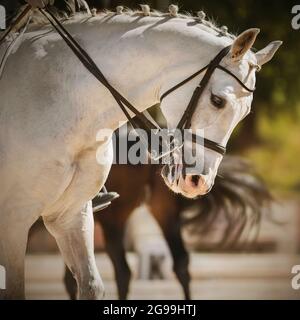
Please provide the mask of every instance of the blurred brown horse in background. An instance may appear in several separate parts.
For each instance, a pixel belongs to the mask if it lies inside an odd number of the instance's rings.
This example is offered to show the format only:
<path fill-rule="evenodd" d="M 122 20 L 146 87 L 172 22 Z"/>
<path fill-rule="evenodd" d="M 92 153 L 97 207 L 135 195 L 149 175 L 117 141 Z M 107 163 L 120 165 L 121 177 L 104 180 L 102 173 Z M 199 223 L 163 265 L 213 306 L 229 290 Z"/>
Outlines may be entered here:
<path fill-rule="evenodd" d="M 169 191 L 162 181 L 159 172 L 160 167 L 156 165 L 113 165 L 106 185 L 109 190 L 117 191 L 121 197 L 112 203 L 104 212 L 95 214 L 95 221 L 101 224 L 105 240 L 106 250 L 114 266 L 115 278 L 117 283 L 118 295 L 120 299 L 126 299 L 128 294 L 131 276 L 131 272 L 127 262 L 124 244 L 124 236 L 126 223 L 132 212 L 144 202 L 148 205 L 150 212 L 159 224 L 170 250 L 173 261 L 173 270 L 183 289 L 185 299 L 190 299 L 190 275 L 188 270 L 189 256 L 182 239 L 181 230 L 182 225 L 191 225 L 196 233 L 206 232 L 222 212 L 226 220 L 226 226 L 222 240 L 222 245 L 235 243 L 241 236 L 246 225 L 249 221 L 252 226 L 259 223 L 263 206 L 271 197 L 263 182 L 254 174 L 247 162 L 239 158 L 226 156 L 223 161 L 213 189 L 208 195 L 193 201 L 185 199 Z M 65 284 L 71 299 L 76 299 L 77 291 L 76 281 L 66 267 Z M 193 216 L 185 217 L 181 214 L 188 208 L 198 208 Z M 97 197 L 93 201 L 93 205 L 97 206 Z M 150 192 L 144 192 L 147 186 Z M 130 181 L 130 188 L 128 183 L 123 181 Z"/>

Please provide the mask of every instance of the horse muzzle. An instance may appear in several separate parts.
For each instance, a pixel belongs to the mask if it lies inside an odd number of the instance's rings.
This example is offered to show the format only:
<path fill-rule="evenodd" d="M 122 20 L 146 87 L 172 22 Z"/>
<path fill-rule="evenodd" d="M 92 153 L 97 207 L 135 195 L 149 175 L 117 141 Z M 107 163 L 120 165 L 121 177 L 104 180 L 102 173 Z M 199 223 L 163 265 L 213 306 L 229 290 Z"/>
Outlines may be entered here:
<path fill-rule="evenodd" d="M 193 199 L 206 194 L 210 191 L 213 186 L 214 180 L 211 175 L 199 174 L 184 174 L 183 166 L 180 164 L 176 164 L 172 165 L 165 165 L 162 169 L 161 174 L 166 184 L 173 192 L 178 193 L 188 198 Z"/>

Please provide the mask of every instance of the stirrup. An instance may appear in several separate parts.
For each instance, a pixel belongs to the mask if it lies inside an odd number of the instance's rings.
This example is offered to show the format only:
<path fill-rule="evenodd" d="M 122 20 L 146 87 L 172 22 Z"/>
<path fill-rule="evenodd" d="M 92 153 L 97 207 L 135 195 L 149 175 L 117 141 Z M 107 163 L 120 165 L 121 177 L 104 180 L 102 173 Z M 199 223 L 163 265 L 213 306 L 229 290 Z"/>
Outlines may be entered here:
<path fill-rule="evenodd" d="M 93 200 L 93 212 L 96 213 L 106 208 L 110 205 L 112 201 L 118 198 L 119 198 L 119 194 L 116 192 L 108 192 L 104 186 L 98 194 Z"/>

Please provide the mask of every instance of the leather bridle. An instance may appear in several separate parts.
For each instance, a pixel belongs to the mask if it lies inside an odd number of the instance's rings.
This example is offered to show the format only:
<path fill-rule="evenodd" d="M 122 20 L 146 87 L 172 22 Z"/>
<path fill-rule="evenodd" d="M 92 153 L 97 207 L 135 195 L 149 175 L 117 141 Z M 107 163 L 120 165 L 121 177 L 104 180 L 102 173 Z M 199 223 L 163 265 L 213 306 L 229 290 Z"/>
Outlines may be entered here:
<path fill-rule="evenodd" d="M 228 70 L 220 65 L 220 63 L 225 56 L 230 52 L 231 46 L 227 46 L 220 51 L 211 62 L 201 69 L 192 75 L 176 85 L 164 93 L 161 97 L 161 101 L 170 94 L 206 70 L 206 71 L 198 86 L 194 90 L 192 97 L 184 113 L 177 126 L 177 128 L 181 130 L 188 129 L 191 127 L 191 122 L 193 115 L 195 112 L 200 98 L 205 89 L 208 84 L 211 77 L 213 73 L 217 68 L 227 73 L 233 77 L 243 88 L 250 92 L 254 92 L 256 88 L 252 89 L 248 88 L 238 77 Z M 224 155 L 226 152 L 226 148 L 220 144 L 206 138 L 202 137 L 204 146 L 207 148 L 219 153 L 219 154 Z M 193 142 L 195 142 L 197 137 L 194 133 L 192 136 Z"/>
<path fill-rule="evenodd" d="M 156 130 L 155 132 L 159 132 L 161 129 L 157 123 L 152 120 L 154 119 L 149 120 L 147 116 L 138 110 L 122 95 L 110 84 L 98 67 L 89 55 L 63 26 L 51 11 L 47 8 L 43 9 L 39 10 L 47 19 L 86 68 L 108 89 L 130 123 L 135 129 L 140 128 L 147 131 Z M 160 102 L 169 95 L 205 71 L 205 73 L 199 84 L 195 89 L 188 105 L 178 124 L 176 129 L 180 130 L 191 129 L 191 121 L 197 107 L 199 99 L 207 86 L 212 75 L 216 69 L 222 70 L 231 76 L 246 90 L 252 93 L 255 89 L 248 88 L 237 76 L 227 69 L 220 65 L 221 61 L 230 52 L 231 46 L 227 46 L 220 51 L 210 63 L 181 82 L 177 84 L 165 92 L 160 98 Z M 200 136 L 204 147 L 212 150 L 222 155 L 223 156 L 226 152 L 226 147 L 216 142 Z M 192 133 L 192 141 L 198 143 L 200 137 Z M 135 117 L 130 117 L 129 110 L 133 113 Z M 174 149 L 166 153 L 168 154 L 172 153 Z M 150 155 L 151 157 L 151 150 L 148 150 Z"/>

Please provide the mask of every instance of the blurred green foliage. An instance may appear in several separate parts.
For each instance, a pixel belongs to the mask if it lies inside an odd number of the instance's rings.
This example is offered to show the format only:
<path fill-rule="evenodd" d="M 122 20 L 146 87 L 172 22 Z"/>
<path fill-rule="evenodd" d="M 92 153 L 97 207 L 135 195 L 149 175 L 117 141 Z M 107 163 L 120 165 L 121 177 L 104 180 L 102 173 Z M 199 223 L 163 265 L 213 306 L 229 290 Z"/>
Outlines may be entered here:
<path fill-rule="evenodd" d="M 298 108 L 298 114 L 292 116 L 291 114 L 285 113 L 281 113 L 271 119 L 265 114 L 262 114 L 258 119 L 258 126 L 257 124 L 258 133 L 262 140 L 260 144 L 252 147 L 248 149 L 244 152 L 245 156 L 253 161 L 257 170 L 267 183 L 272 190 L 281 193 L 286 193 L 287 191 L 300 192 L 300 171 L 299 167 L 300 161 L 300 112 L 300 108 Z"/>

